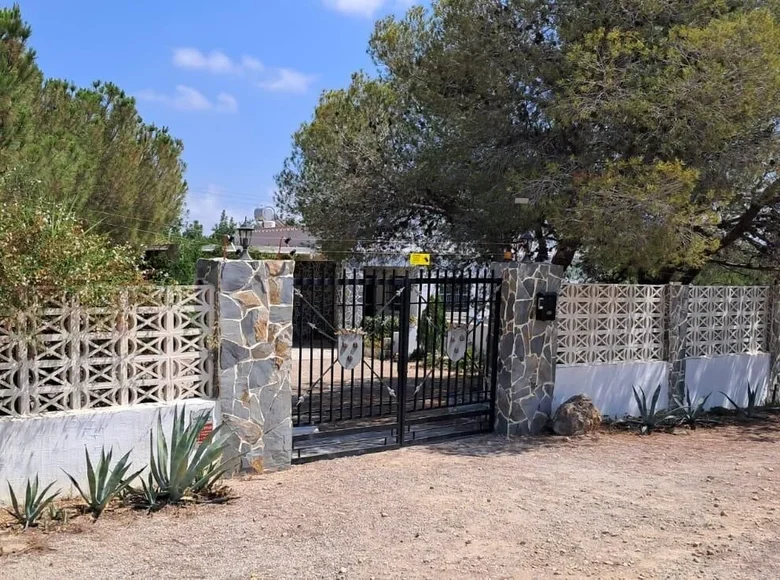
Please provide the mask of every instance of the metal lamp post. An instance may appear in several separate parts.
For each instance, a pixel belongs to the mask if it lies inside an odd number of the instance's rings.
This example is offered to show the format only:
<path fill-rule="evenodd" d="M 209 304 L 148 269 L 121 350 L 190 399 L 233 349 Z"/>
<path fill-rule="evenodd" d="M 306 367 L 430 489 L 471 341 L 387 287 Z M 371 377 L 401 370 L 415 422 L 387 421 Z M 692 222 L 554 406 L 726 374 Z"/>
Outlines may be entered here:
<path fill-rule="evenodd" d="M 242 252 L 238 259 L 245 260 L 250 260 L 252 259 L 249 253 L 251 235 L 254 230 L 254 225 L 249 220 L 245 219 L 244 223 L 240 224 L 237 229 Z"/>

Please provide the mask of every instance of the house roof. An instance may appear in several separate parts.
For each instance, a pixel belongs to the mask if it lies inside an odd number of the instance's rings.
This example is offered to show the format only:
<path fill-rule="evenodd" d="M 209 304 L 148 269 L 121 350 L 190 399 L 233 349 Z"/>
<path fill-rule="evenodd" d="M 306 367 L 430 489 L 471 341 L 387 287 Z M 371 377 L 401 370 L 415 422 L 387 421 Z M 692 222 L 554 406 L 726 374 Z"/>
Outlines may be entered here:
<path fill-rule="evenodd" d="M 281 242 L 283 250 L 296 249 L 314 249 L 317 245 L 317 241 L 315 237 L 299 227 L 295 226 L 263 227 L 257 225 L 251 235 L 250 242 L 250 247 L 272 247 L 275 251 Z M 289 237 L 289 242 L 285 242 Z"/>

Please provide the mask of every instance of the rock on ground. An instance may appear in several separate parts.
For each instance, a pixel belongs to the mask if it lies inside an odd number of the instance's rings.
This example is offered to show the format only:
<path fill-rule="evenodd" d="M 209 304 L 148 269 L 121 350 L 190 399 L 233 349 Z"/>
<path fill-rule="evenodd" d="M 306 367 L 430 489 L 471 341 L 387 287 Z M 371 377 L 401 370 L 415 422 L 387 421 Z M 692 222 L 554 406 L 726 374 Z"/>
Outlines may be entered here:
<path fill-rule="evenodd" d="M 554 415 L 553 420 L 553 430 L 557 435 L 568 436 L 582 435 L 596 431 L 600 426 L 602 421 L 600 413 L 593 403 L 591 399 L 585 395 L 575 395 L 559 406 Z"/>

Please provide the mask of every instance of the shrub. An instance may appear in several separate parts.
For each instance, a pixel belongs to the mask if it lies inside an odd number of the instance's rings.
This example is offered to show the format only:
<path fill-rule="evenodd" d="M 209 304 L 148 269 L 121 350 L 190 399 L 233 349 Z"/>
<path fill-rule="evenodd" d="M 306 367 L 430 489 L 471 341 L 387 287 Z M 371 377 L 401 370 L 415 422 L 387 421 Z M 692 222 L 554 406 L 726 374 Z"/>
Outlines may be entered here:
<path fill-rule="evenodd" d="M 743 407 L 739 405 L 728 395 L 724 392 L 720 391 L 724 396 L 732 405 L 739 414 L 751 418 L 755 415 L 756 408 L 758 407 L 758 403 L 757 399 L 758 395 L 758 388 L 753 389 L 748 382 L 747 388 L 748 398 L 747 405 Z"/>
<path fill-rule="evenodd" d="M 367 335 L 372 342 L 380 342 L 385 338 L 391 338 L 393 332 L 399 331 L 399 319 L 396 317 L 385 317 L 384 316 L 364 317 L 361 324 Z"/>
<path fill-rule="evenodd" d="M 428 304 L 420 317 L 418 335 L 418 342 L 427 354 L 432 354 L 444 351 L 444 343 L 447 330 L 446 312 L 442 301 L 437 297 L 433 297 L 428 300 Z"/>
<path fill-rule="evenodd" d="M 141 284 L 143 280 L 139 266 L 139 254 L 129 246 L 117 246 L 111 243 L 108 237 L 85 228 L 74 213 L 66 205 L 29 196 L 9 198 L 0 205 L 0 311 L 7 317 L 50 299 L 75 298 L 86 305 L 108 300 L 122 287 Z"/>

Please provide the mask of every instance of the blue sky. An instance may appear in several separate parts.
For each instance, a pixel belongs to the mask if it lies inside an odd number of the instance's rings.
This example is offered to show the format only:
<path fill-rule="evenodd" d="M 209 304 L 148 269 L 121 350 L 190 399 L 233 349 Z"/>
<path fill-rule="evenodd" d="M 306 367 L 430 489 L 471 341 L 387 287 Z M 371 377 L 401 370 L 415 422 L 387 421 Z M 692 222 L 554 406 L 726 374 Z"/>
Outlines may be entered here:
<path fill-rule="evenodd" d="M 37 51 L 39 64 L 48 77 L 65 78 L 84 86 L 95 80 L 112 81 L 137 98 L 139 110 L 146 121 L 170 127 L 172 133 L 184 141 L 190 196 L 188 202 L 191 217 L 211 226 L 223 208 L 239 220 L 272 201 L 274 179 L 289 151 L 291 135 L 303 121 L 310 119 L 321 91 L 348 85 L 351 73 L 361 68 L 374 71 L 365 49 L 376 18 L 389 13 L 402 14 L 412 0 L 225 0 L 219 3 L 202 0 L 68 0 L 21 0 L 22 13 L 33 29 L 32 45 Z"/>

